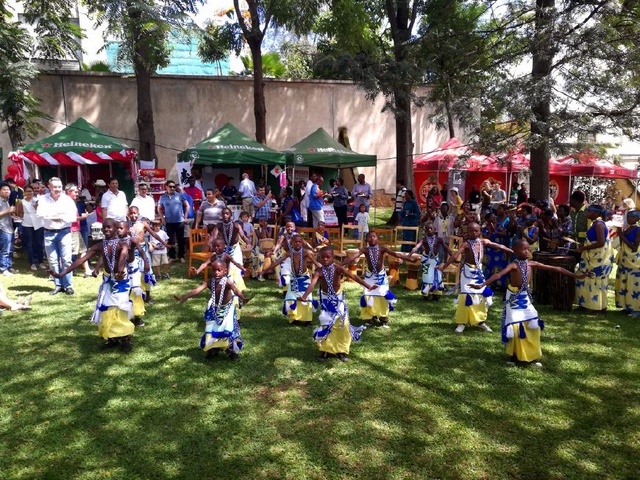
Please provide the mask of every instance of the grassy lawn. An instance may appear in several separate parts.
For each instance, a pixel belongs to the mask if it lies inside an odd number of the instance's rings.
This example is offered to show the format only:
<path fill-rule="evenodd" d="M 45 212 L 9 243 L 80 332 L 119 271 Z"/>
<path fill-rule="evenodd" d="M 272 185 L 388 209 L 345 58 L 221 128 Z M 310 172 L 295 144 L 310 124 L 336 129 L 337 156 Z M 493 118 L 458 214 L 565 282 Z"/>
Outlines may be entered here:
<path fill-rule="evenodd" d="M 0 479 L 143 479 L 147 478 L 224 479 L 481 479 L 636 478 L 640 448 L 640 322 L 614 311 L 604 316 L 554 312 L 547 307 L 539 307 L 548 324 L 543 336 L 544 369 L 506 367 L 498 330 L 500 302 L 491 309 L 489 324 L 497 331 L 489 334 L 470 329 L 460 336 L 453 333 L 451 298 L 435 303 L 424 303 L 416 293 L 394 288 L 400 300 L 389 330 L 369 329 L 352 349 L 351 362 L 318 363 L 310 327 L 291 327 L 280 314 L 280 298 L 274 283 L 248 282 L 250 302 L 242 311 L 242 325 L 245 347 L 238 363 L 221 358 L 206 362 L 198 345 L 203 328 L 202 315 L 207 298 L 204 294 L 179 306 L 171 296 L 191 289 L 198 282 L 184 278 L 185 265 L 173 266 L 173 279 L 160 283 L 146 317 L 147 326 L 136 332 L 133 352 L 101 351 L 96 326 L 89 324 L 99 280 L 75 277 L 76 296 L 48 296 L 51 285 L 44 274 L 19 274 L 2 282 L 13 297 L 18 291 L 35 291 L 32 312 L 6 312 L 1 316 L 0 357 Z M 347 285 L 352 320 L 358 325 L 359 288 Z M 26 272 L 24 261 L 16 266 Z"/>

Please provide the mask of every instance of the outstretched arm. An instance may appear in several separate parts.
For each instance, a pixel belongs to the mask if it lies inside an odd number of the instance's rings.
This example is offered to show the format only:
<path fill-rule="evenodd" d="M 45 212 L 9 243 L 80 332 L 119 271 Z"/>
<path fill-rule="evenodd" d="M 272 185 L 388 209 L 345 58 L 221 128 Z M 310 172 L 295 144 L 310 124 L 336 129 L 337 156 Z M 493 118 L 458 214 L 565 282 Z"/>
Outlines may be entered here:
<path fill-rule="evenodd" d="M 168 248 L 168 244 L 146 223 L 144 223 L 144 228 L 146 232 L 147 232 L 162 245 L 166 248 Z"/>
<path fill-rule="evenodd" d="M 581 279 L 585 278 L 590 275 L 585 273 L 583 274 L 577 274 L 566 269 L 562 267 L 543 264 L 535 261 L 530 261 L 529 264 L 532 268 L 540 269 L 542 270 L 555 272 L 560 274 L 569 276 L 576 279 Z"/>
<path fill-rule="evenodd" d="M 493 242 L 492 242 L 487 239 L 483 239 L 483 246 L 486 247 L 490 247 L 504 251 L 510 254 L 513 254 L 513 250 L 503 245 Z"/>
<path fill-rule="evenodd" d="M 371 290 L 378 287 L 378 285 L 371 285 L 365 282 L 361 278 L 354 275 L 346 269 L 339 265 L 336 265 L 336 270 L 337 270 L 343 274 L 343 275 L 359 284 L 366 288 L 366 289 Z"/>
<path fill-rule="evenodd" d="M 229 281 L 227 284 L 233 292 L 242 302 L 244 304 L 248 303 L 249 300 L 245 298 L 242 292 L 241 292 L 233 281 Z"/>
<path fill-rule="evenodd" d="M 462 245 L 456 252 L 449 256 L 449 259 L 442 265 L 435 267 L 442 271 L 446 269 L 449 265 L 457 260 L 468 247 L 468 243 L 464 242 Z"/>
<path fill-rule="evenodd" d="M 316 270 L 316 271 L 311 279 L 310 283 L 308 287 L 304 293 L 300 298 L 301 301 L 306 302 L 308 297 L 312 292 L 319 279 L 321 275 L 321 271 L 320 270 Z"/>
<path fill-rule="evenodd" d="M 469 286 L 472 288 L 479 289 L 491 284 L 510 272 L 512 269 L 517 268 L 515 263 L 510 263 L 509 265 L 499 272 L 496 273 L 490 277 L 481 284 L 470 284 Z"/>
<path fill-rule="evenodd" d="M 244 270 L 244 266 L 240 264 L 232 258 L 229 254 L 225 254 L 225 261 L 228 261 L 234 265 L 240 270 Z"/>
<path fill-rule="evenodd" d="M 344 260 L 341 264 L 342 266 L 346 266 L 352 263 L 358 259 L 360 258 L 360 256 L 364 254 L 364 247 L 360 248 L 357 252 L 352 254 Z"/>
<path fill-rule="evenodd" d="M 274 270 L 277 266 L 284 262 L 286 259 L 290 257 L 290 256 L 289 252 L 285 252 L 285 254 L 281 256 L 267 268 L 263 270 L 263 274 L 269 273 Z"/>
<path fill-rule="evenodd" d="M 202 263 L 197 269 L 194 267 L 190 267 L 189 272 L 193 275 L 198 275 L 207 268 L 208 268 L 211 263 L 211 258 L 209 258 L 209 259 Z"/>
<path fill-rule="evenodd" d="M 322 266 L 317 260 L 316 258 L 311 252 L 307 251 L 305 253 L 307 259 L 311 261 L 315 266 L 317 268 L 321 268 Z"/>
<path fill-rule="evenodd" d="M 69 266 L 58 273 L 56 273 L 52 270 L 50 270 L 50 274 L 56 278 L 60 278 L 82 265 L 82 264 L 88 260 L 95 254 L 101 252 L 102 248 L 102 241 L 93 245 L 83 256 L 78 258 Z"/>
<path fill-rule="evenodd" d="M 207 288 L 207 284 L 204 281 L 201 285 L 193 289 L 184 295 L 182 296 L 174 295 L 174 298 L 180 303 L 182 303 L 188 299 L 198 295 L 200 293 L 205 289 Z"/>
<path fill-rule="evenodd" d="M 411 261 L 411 255 L 417 252 L 414 252 L 415 249 L 416 251 L 420 248 L 421 244 L 420 242 L 413 250 L 407 254 L 405 254 L 398 252 L 394 251 L 387 247 L 381 247 L 381 251 L 385 253 L 390 256 L 403 260 L 407 261 Z"/>

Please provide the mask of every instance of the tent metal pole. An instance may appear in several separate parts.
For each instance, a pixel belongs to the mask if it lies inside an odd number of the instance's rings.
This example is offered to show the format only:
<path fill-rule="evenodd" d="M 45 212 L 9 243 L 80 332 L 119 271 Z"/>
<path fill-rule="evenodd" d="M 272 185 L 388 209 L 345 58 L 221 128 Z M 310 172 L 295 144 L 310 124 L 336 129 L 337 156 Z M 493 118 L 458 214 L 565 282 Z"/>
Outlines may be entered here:
<path fill-rule="evenodd" d="M 377 166 L 374 171 L 374 192 L 373 192 L 374 194 L 377 189 Z M 377 216 L 377 210 L 378 208 L 377 205 L 374 211 L 374 223 L 376 222 Z M 395 209 L 395 205 L 394 203 L 394 207 Z"/>

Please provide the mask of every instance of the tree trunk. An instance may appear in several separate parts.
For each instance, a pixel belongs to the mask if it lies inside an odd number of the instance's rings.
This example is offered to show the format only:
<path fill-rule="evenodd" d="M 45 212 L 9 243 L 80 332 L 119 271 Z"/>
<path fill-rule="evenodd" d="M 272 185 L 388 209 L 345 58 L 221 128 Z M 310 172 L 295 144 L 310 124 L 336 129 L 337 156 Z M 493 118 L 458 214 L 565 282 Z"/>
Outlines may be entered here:
<path fill-rule="evenodd" d="M 144 160 L 156 160 L 155 143 L 155 135 L 154 120 L 151 93 L 151 73 L 138 63 L 135 67 L 137 90 L 137 123 L 139 139 L 139 157 Z"/>
<path fill-rule="evenodd" d="M 404 180 L 406 188 L 415 192 L 415 188 L 413 170 L 413 154 L 411 104 L 410 92 L 400 89 L 395 92 L 395 101 L 396 111 L 395 116 L 396 138 L 396 179 L 400 179 Z"/>
<path fill-rule="evenodd" d="M 254 108 L 255 126 L 256 130 L 255 135 L 256 141 L 266 145 L 266 104 L 264 90 L 264 84 L 263 67 L 261 49 L 261 41 L 249 41 L 253 64 Z"/>
<path fill-rule="evenodd" d="M 26 136 L 23 128 L 15 125 L 10 124 L 8 122 L 7 131 L 9 137 L 12 148 L 15 151 L 19 149 L 23 144 L 24 140 Z"/>
<path fill-rule="evenodd" d="M 551 69 L 554 53 L 551 37 L 552 35 L 555 0 L 536 0 L 536 7 L 535 30 L 533 45 L 535 46 L 532 57 L 532 76 L 537 94 L 532 104 L 532 111 L 534 119 L 531 125 L 531 134 L 534 140 L 531 147 L 530 163 L 531 171 L 530 195 L 533 199 L 546 201 L 549 197 L 549 160 L 550 156 L 549 141 L 549 121 L 551 114 Z"/>

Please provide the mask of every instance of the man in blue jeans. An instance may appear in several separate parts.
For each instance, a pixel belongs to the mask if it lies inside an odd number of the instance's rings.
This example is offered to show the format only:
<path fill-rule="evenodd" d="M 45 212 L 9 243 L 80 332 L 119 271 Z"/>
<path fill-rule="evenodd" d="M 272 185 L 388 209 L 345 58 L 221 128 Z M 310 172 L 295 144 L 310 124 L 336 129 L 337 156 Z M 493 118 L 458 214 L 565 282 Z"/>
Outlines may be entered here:
<path fill-rule="evenodd" d="M 77 210 L 74 200 L 63 192 L 62 180 L 53 176 L 49 181 L 49 193 L 38 198 L 37 214 L 43 221 L 45 251 L 48 257 L 49 267 L 53 272 L 58 273 L 72 264 L 72 245 L 71 224 L 77 220 Z M 73 295 L 74 291 L 71 284 L 72 271 L 59 279 L 55 279 L 55 287 L 49 294 L 55 295 L 63 291 L 68 295 Z"/>
<path fill-rule="evenodd" d="M 14 244 L 14 226 L 12 216 L 15 211 L 15 206 L 10 206 L 11 187 L 6 183 L 0 184 L 0 271 L 1 275 L 10 276 L 16 272 L 12 267 Z"/>
<path fill-rule="evenodd" d="M 165 183 L 166 193 L 161 196 L 158 202 L 159 211 L 168 236 L 171 244 L 178 245 L 177 254 L 177 258 L 184 264 L 185 244 L 184 231 L 185 219 L 187 218 L 189 210 L 189 205 L 182 195 L 176 191 L 176 183 L 170 180 Z M 168 252 L 170 259 L 175 259 L 176 251 L 173 246 Z"/>

